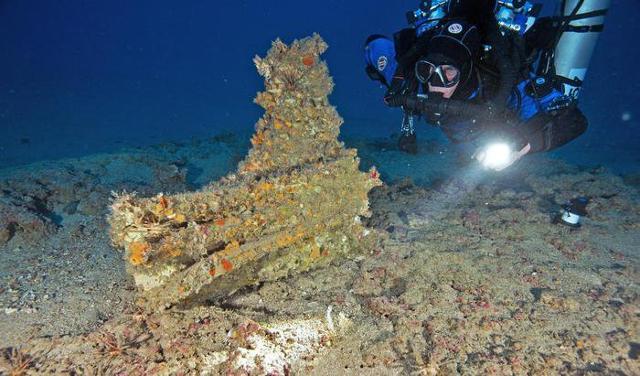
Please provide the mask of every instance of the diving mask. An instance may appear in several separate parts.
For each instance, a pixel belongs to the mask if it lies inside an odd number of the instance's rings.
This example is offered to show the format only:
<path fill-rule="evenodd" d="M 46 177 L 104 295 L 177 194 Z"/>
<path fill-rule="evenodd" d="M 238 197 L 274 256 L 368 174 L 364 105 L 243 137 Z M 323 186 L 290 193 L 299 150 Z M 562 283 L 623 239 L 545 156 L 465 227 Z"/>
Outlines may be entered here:
<path fill-rule="evenodd" d="M 435 87 L 451 88 L 459 83 L 461 74 L 459 69 L 452 65 L 444 64 L 436 66 L 436 65 L 426 60 L 419 60 L 415 65 L 415 73 L 417 80 L 424 84 L 428 83 Z"/>

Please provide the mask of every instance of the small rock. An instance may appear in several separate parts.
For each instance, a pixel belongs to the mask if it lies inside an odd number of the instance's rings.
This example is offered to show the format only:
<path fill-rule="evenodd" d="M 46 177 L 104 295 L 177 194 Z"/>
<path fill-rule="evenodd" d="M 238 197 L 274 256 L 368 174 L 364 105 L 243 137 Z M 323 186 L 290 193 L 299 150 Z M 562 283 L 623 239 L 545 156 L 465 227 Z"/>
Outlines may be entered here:
<path fill-rule="evenodd" d="M 76 200 L 69 203 L 63 208 L 63 212 L 67 214 L 72 215 L 76 213 L 78 207 L 79 201 Z"/>
<path fill-rule="evenodd" d="M 15 233 L 15 225 L 14 223 L 10 223 L 6 225 L 1 227 L 0 228 L 0 246 L 5 245 L 6 243 L 12 239 Z"/>

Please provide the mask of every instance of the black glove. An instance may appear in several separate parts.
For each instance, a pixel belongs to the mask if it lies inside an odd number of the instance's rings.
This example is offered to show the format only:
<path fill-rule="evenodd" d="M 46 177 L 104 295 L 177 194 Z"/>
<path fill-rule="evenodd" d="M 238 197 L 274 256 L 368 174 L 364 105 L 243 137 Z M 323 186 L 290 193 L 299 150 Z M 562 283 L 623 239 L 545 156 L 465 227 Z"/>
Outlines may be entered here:
<path fill-rule="evenodd" d="M 404 110 L 410 112 L 418 112 L 418 106 L 420 99 L 415 95 L 390 94 L 392 95 L 387 95 L 384 99 L 386 104 L 390 107 L 403 107 Z"/>
<path fill-rule="evenodd" d="M 420 113 L 421 111 L 420 106 L 424 101 L 425 100 L 419 98 L 415 95 L 410 95 L 412 96 L 405 96 L 404 99 L 403 104 L 403 108 L 407 111 L 413 113 Z"/>
<path fill-rule="evenodd" d="M 389 93 L 384 97 L 384 101 L 387 106 L 394 108 L 400 107 L 404 106 L 404 101 L 405 95 L 396 93 Z"/>
<path fill-rule="evenodd" d="M 385 103 L 391 107 L 402 107 L 406 112 L 428 116 L 435 114 L 439 117 L 445 116 L 447 113 L 451 103 L 457 102 L 458 108 L 469 105 L 460 101 L 453 101 L 437 97 L 423 98 L 416 95 L 403 95 L 397 94 L 395 95 L 387 95 L 385 98 Z"/>

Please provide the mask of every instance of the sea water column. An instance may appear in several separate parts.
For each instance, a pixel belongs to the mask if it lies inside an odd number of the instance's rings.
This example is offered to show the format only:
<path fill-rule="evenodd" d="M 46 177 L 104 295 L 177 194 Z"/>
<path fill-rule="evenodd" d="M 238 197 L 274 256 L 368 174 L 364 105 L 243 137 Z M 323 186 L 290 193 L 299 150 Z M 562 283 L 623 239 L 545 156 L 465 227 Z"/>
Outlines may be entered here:
<path fill-rule="evenodd" d="M 358 170 L 359 161 L 355 149 L 346 149 L 337 139 L 342 120 L 327 99 L 333 88 L 326 64 L 319 58 L 328 45 L 317 35 L 287 45 L 277 39 L 265 58 L 256 57 L 254 61 L 265 82 L 266 90 L 258 94 L 256 102 L 266 110 L 251 140 L 253 146 L 236 171 L 198 191 L 169 196 L 161 194 L 151 198 L 139 198 L 131 194 L 116 194 L 109 219 L 113 244 L 124 251 L 128 272 L 132 274 L 143 297 L 152 306 L 186 305 L 226 296 L 242 287 L 262 281 L 273 280 L 316 267 L 361 251 L 376 239 L 360 222 L 361 216 L 369 216 L 368 191 L 381 183 L 375 167 L 365 173 Z"/>

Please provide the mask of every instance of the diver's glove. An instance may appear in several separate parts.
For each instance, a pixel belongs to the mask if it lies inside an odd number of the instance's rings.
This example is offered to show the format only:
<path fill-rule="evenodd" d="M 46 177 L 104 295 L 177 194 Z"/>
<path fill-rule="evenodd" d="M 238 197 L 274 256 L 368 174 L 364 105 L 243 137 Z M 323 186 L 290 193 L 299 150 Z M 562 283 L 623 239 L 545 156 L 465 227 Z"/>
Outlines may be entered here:
<path fill-rule="evenodd" d="M 386 104 L 391 107 L 402 107 L 405 111 L 418 114 L 423 115 L 429 118 L 444 118 L 450 113 L 462 118 L 468 119 L 483 123 L 503 123 L 512 113 L 507 110 L 505 106 L 492 101 L 488 101 L 484 103 L 477 103 L 467 100 L 463 100 L 444 98 L 440 95 L 430 93 L 429 97 L 422 95 L 388 92 L 384 99 Z"/>
<path fill-rule="evenodd" d="M 447 112 L 450 100 L 435 97 L 431 98 L 422 97 L 415 95 L 390 95 L 385 97 L 385 103 L 391 107 L 401 107 L 408 112 L 427 115 L 434 114 L 443 115 Z"/>
<path fill-rule="evenodd" d="M 390 107 L 395 108 L 399 107 L 403 107 L 406 95 L 405 95 L 399 93 L 389 92 L 385 95 L 384 100 L 385 104 Z"/>
<path fill-rule="evenodd" d="M 531 151 L 531 144 L 528 143 L 520 148 L 513 148 L 513 144 L 506 142 L 498 142 L 486 145 L 480 148 L 474 153 L 473 158 L 480 162 L 483 167 L 496 171 L 502 171 L 513 164 Z"/>
<path fill-rule="evenodd" d="M 404 106 L 405 95 L 396 93 L 387 93 L 384 98 L 384 101 L 387 106 L 395 108 Z"/>
<path fill-rule="evenodd" d="M 473 156 L 484 168 L 496 171 L 501 171 L 512 165 L 526 155 L 532 153 L 532 145 L 529 139 L 529 133 L 523 131 L 523 125 L 525 124 L 512 116 L 507 116 L 495 126 L 491 127 L 485 127 L 485 139 L 493 139 L 493 141 L 488 143 L 477 149 Z"/>

